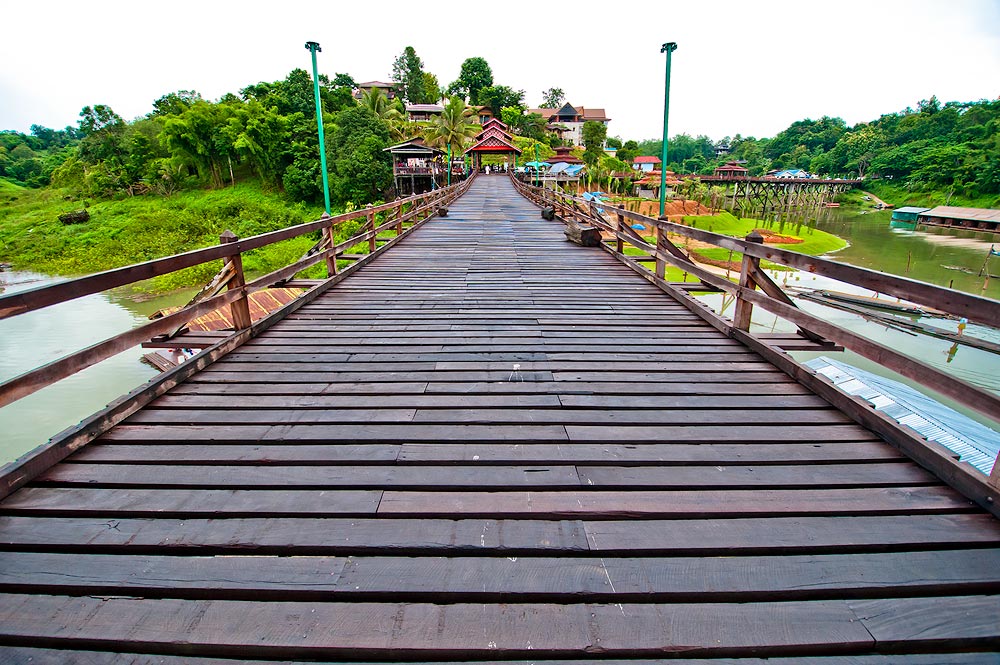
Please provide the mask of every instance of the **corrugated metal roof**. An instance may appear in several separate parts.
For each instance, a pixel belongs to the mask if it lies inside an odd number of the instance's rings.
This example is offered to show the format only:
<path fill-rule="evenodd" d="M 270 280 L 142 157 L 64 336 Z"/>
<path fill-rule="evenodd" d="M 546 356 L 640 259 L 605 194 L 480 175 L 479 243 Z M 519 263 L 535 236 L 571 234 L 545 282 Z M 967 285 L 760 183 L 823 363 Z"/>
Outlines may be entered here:
<path fill-rule="evenodd" d="M 902 213 L 915 214 L 925 212 L 931 209 L 923 207 L 907 206 L 897 208 L 893 211 L 896 213 Z"/>
<path fill-rule="evenodd" d="M 977 422 L 902 383 L 882 377 L 841 362 L 822 356 L 804 364 L 830 380 L 843 391 L 866 400 L 877 410 L 914 430 L 926 439 L 942 444 L 959 455 L 961 461 L 969 464 L 988 476 L 1000 452 L 1000 433 Z"/>
<path fill-rule="evenodd" d="M 968 220 L 1000 222 L 1000 210 L 994 209 L 987 209 L 960 207 L 939 206 L 925 212 L 922 216 L 929 217 L 935 217 Z"/>

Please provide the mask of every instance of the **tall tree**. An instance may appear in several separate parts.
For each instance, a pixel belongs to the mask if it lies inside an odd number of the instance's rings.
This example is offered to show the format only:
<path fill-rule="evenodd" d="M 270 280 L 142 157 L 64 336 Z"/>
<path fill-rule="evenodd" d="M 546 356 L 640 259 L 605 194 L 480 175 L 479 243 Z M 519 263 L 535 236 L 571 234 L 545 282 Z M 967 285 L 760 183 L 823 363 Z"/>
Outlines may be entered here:
<path fill-rule="evenodd" d="M 607 134 L 607 128 L 603 123 L 595 121 L 586 121 L 583 126 L 582 131 L 582 138 L 585 148 L 583 159 L 591 168 L 598 163 L 603 153 L 604 144 Z"/>
<path fill-rule="evenodd" d="M 559 108 L 565 103 L 565 95 L 563 89 L 554 87 L 543 91 L 543 101 L 540 106 L 540 108 Z"/>
<path fill-rule="evenodd" d="M 449 86 L 447 93 L 451 95 L 456 95 L 468 99 L 469 104 L 476 105 L 482 104 L 479 94 L 482 89 L 493 85 L 493 75 L 490 67 L 485 59 L 481 57 L 473 57 L 465 60 L 462 64 L 458 79 Z"/>
<path fill-rule="evenodd" d="M 489 107 L 495 115 L 500 116 L 504 107 L 523 107 L 524 91 L 522 90 L 516 91 L 508 86 L 489 86 L 482 89 L 478 92 L 478 104 Z"/>
<path fill-rule="evenodd" d="M 407 46 L 394 62 L 392 70 L 392 78 L 398 95 L 406 99 L 410 104 L 422 103 L 425 97 L 423 63 L 412 46 Z"/>
<path fill-rule="evenodd" d="M 427 72 L 423 72 L 423 96 L 422 103 L 429 104 L 436 104 L 440 102 L 443 96 L 440 84 L 437 78 L 434 74 Z"/>
<path fill-rule="evenodd" d="M 451 146 L 453 155 L 461 151 L 467 138 L 475 137 L 479 130 L 479 126 L 471 122 L 473 112 L 459 96 L 452 96 L 445 107 L 443 112 L 436 117 L 424 137 L 429 145 L 445 149 Z"/>

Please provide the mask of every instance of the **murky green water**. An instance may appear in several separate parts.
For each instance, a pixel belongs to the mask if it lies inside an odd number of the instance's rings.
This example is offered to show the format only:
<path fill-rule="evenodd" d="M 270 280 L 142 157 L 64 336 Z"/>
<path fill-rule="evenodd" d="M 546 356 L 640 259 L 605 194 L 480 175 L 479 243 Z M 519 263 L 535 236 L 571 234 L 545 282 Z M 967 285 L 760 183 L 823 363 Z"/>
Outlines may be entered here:
<path fill-rule="evenodd" d="M 850 246 L 825 258 L 1000 300 L 1000 280 L 978 276 L 992 244 L 1000 245 L 1000 238 L 989 234 L 966 231 L 919 227 L 915 230 L 892 229 L 889 224 L 891 213 L 887 211 L 861 214 L 837 209 L 825 209 L 807 219 L 818 228 L 847 239 Z M 866 320 L 854 314 L 802 299 L 795 302 L 805 310 L 920 360 L 946 373 L 1000 394 L 1000 355 Z M 810 289 L 828 289 L 873 296 L 875 292 L 808 273 L 770 271 L 771 278 L 782 285 Z M 998 424 L 847 350 L 840 354 L 825 354 L 867 370 L 911 385 L 995 429 Z M 791 331 L 794 327 L 757 308 L 754 313 L 753 331 Z M 1000 344 L 1000 331 L 970 324 L 964 333 Z M 958 329 L 956 321 L 926 318 L 918 321 L 954 332 Z M 824 353 L 792 352 L 792 356 L 801 361 L 810 360 Z M 1000 257 L 993 257 L 986 273 L 1000 274 Z M 716 295 L 702 298 L 717 309 L 721 306 L 721 297 Z M 783 229 L 795 234 L 800 222 L 793 221 L 784 223 Z"/>
<path fill-rule="evenodd" d="M 161 308 L 186 302 L 190 295 L 183 292 L 138 303 L 124 294 L 96 294 L 0 321 L 0 380 L 7 380 L 39 366 L 147 322 L 149 314 Z M 53 435 L 76 424 L 117 398 L 154 377 L 159 372 L 139 361 L 144 350 L 134 348 L 100 363 L 14 403 L 0 409 L 0 462 L 8 461 L 47 441 Z M 25 272 L 0 272 L 0 284 L 8 294 L 56 282 L 53 278 Z"/>

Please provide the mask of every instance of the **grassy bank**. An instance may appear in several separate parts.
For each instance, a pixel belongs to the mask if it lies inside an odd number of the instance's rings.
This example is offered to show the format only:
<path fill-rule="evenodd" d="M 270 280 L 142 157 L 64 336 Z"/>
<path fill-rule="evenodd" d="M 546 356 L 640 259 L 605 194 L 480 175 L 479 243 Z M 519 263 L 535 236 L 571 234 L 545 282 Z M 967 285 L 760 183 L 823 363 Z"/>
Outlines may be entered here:
<path fill-rule="evenodd" d="M 909 206 L 932 207 L 944 205 L 966 207 L 1000 209 L 1000 195 L 987 195 L 974 198 L 967 197 L 958 191 L 951 192 L 938 190 L 934 191 L 910 191 L 903 182 L 884 180 L 865 181 L 864 188 L 895 207 Z"/>
<path fill-rule="evenodd" d="M 166 197 L 145 196 L 112 201 L 77 200 L 58 189 L 27 190 L 4 183 L 0 185 L 0 261 L 11 263 L 15 268 L 62 276 L 87 274 L 216 244 L 221 233 L 228 229 L 242 238 L 316 219 L 323 212 L 321 207 L 289 202 L 280 195 L 263 191 L 256 184 L 246 183 L 220 190 L 189 191 Z M 297 260 L 317 238 L 302 237 L 244 254 L 244 266 L 249 273 L 263 273 Z M 202 285 L 221 267 L 215 262 L 151 280 L 140 288 L 151 291 L 165 291 L 180 287 Z M 58 215 L 82 208 L 90 213 L 90 221 L 67 225 L 59 221 Z"/>
<path fill-rule="evenodd" d="M 764 229 L 794 241 L 786 243 L 768 242 L 769 246 L 814 256 L 818 256 L 844 248 L 849 243 L 835 235 L 803 225 L 770 222 L 748 218 L 738 218 L 729 212 L 723 211 L 716 215 L 684 216 L 684 223 L 694 228 L 734 237 L 743 238 L 755 229 Z M 689 247 L 685 237 L 672 237 L 673 242 L 683 248 L 687 248 L 697 259 L 710 261 L 718 265 L 731 261 L 737 271 L 743 254 L 719 247 Z M 683 271 L 668 265 L 667 281 L 696 281 L 689 275 L 685 280 Z M 626 247 L 626 255 L 640 255 L 645 253 L 635 248 Z M 782 268 L 765 262 L 764 268 Z M 647 241 L 654 242 L 653 236 L 648 236 Z"/>

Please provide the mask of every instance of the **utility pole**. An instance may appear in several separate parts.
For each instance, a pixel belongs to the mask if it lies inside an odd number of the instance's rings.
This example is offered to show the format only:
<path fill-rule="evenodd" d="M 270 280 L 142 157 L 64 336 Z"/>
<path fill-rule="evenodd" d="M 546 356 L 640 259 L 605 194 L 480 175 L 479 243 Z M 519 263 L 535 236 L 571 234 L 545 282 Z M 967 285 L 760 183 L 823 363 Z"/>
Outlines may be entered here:
<path fill-rule="evenodd" d="M 663 127 L 662 145 L 661 166 L 661 178 L 659 216 L 662 220 L 665 216 L 666 180 L 666 170 L 668 150 L 668 129 L 669 99 L 671 64 L 671 53 L 677 49 L 677 45 L 674 41 L 662 44 L 661 53 L 666 52 L 666 66 L 664 100 Z"/>
<path fill-rule="evenodd" d="M 310 41 L 305 44 L 305 48 L 311 52 L 315 102 L 318 131 L 319 148 L 323 186 L 325 210 L 327 217 L 331 214 L 329 189 L 326 157 L 325 140 L 322 116 L 322 110 L 319 87 L 316 53 L 322 51 L 318 42 Z"/>

